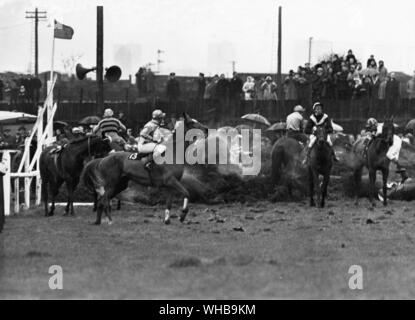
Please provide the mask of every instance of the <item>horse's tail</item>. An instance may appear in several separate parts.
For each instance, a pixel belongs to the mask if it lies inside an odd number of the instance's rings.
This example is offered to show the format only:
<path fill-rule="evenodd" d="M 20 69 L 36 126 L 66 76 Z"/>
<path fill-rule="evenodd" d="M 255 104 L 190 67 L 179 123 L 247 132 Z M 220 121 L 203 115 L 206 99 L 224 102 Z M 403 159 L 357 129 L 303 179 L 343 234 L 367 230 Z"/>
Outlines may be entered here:
<path fill-rule="evenodd" d="M 273 186 L 275 186 L 279 184 L 281 179 L 281 173 L 282 167 L 285 163 L 285 151 L 283 147 L 279 146 L 278 146 L 273 149 L 272 154 L 272 168 L 271 179 Z"/>

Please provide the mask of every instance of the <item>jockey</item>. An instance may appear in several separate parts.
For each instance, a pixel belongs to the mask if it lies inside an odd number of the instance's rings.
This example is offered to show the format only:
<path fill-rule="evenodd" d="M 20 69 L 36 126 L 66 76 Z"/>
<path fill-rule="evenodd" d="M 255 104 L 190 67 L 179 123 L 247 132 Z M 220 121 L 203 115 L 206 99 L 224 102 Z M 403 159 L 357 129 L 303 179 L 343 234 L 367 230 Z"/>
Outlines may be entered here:
<path fill-rule="evenodd" d="M 105 109 L 103 118 L 93 130 L 93 134 L 97 133 L 100 129 L 103 137 L 107 137 L 113 142 L 117 143 L 121 146 L 124 146 L 126 142 L 123 138 L 119 136 L 118 132 L 121 130 L 126 132 L 126 128 L 118 119 L 114 118 L 114 113 L 112 109 Z"/>
<path fill-rule="evenodd" d="M 155 132 L 163 125 L 166 114 L 159 110 L 155 110 L 152 114 L 152 120 L 147 123 L 141 131 L 139 136 L 136 140 L 138 145 L 137 146 L 138 152 L 141 154 L 148 154 L 146 164 L 146 168 L 150 169 L 153 162 L 154 157 L 162 154 L 166 150 L 166 146 L 162 145 L 163 139 L 161 138 L 157 141 L 155 141 Z"/>
<path fill-rule="evenodd" d="M 303 120 L 304 122 L 303 114 L 306 110 L 301 106 L 299 105 L 294 108 L 294 112 L 289 115 L 288 116 L 286 120 L 287 137 L 292 138 L 304 144 L 306 143 L 308 139 L 307 137 L 303 132 Z"/>
<path fill-rule="evenodd" d="M 332 122 L 328 115 L 323 112 L 323 106 L 320 102 L 316 102 L 313 106 L 313 113 L 310 118 L 305 129 L 305 133 L 310 135 L 309 145 L 307 147 L 307 156 L 306 161 L 308 162 L 311 150 L 313 146 L 316 141 L 316 137 L 314 134 L 316 127 L 324 127 L 327 134 L 327 142 L 332 149 L 333 159 L 336 163 L 339 161 L 336 156 L 333 149 L 333 145 L 329 134 L 333 133 Z"/>
<path fill-rule="evenodd" d="M 403 167 L 399 162 L 399 155 L 402 145 L 402 139 L 398 136 L 394 134 L 393 140 L 393 144 L 389 149 L 386 155 L 387 158 L 396 165 L 397 168 L 396 173 L 401 174 L 401 183 L 403 183 L 409 178 L 406 172 L 406 168 Z M 367 137 L 364 143 L 365 149 L 365 154 L 369 146 L 369 143 L 373 138 L 382 134 L 383 124 L 379 124 L 377 120 L 373 118 L 367 120 L 365 128 L 365 132 L 367 133 Z"/>

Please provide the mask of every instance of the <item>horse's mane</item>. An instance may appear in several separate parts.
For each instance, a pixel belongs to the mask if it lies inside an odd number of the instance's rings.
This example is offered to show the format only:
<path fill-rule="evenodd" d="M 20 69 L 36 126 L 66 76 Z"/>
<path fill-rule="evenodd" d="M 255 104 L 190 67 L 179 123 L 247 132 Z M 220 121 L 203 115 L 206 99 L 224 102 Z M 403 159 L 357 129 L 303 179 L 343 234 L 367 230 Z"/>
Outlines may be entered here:
<path fill-rule="evenodd" d="M 78 139 L 70 140 L 69 143 L 71 145 L 76 145 L 84 142 L 88 140 L 89 139 L 95 139 L 100 137 L 97 135 L 88 135 L 90 136 L 86 136 Z"/>

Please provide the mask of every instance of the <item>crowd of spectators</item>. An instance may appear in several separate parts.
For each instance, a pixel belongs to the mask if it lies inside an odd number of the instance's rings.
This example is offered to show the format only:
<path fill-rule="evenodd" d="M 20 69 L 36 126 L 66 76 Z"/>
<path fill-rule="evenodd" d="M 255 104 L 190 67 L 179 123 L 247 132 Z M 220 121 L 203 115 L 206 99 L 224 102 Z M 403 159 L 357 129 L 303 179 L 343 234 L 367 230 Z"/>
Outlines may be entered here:
<path fill-rule="evenodd" d="M 335 54 L 313 66 L 307 63 L 303 66 L 299 66 L 296 72 L 292 69 L 284 82 L 285 100 L 315 101 L 323 99 L 338 99 L 342 100 L 353 99 L 358 99 L 365 97 L 382 100 L 387 99 L 397 99 L 400 95 L 400 84 L 396 77 L 395 73 L 389 73 L 387 68 L 382 60 L 377 61 L 373 54 L 370 56 L 365 65 L 357 59 L 352 50 L 349 50 L 345 57 Z"/>
<path fill-rule="evenodd" d="M 39 78 L 37 78 L 31 75 L 24 76 L 18 77 L 13 77 L 9 79 L 4 77 L 0 77 L 0 102 L 6 100 L 6 96 L 8 96 L 8 99 L 12 105 L 16 105 L 18 103 L 30 103 L 39 101 L 39 91 L 42 87 L 42 83 Z"/>

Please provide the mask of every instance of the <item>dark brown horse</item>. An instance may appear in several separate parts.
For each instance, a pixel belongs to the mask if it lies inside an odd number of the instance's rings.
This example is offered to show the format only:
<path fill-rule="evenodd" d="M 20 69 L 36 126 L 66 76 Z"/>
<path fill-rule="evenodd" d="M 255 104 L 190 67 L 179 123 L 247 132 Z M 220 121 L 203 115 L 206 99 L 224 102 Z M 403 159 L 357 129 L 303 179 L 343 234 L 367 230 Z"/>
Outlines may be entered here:
<path fill-rule="evenodd" d="M 274 144 L 272 151 L 272 170 L 271 177 L 273 185 L 274 186 L 282 185 L 287 187 L 289 195 L 292 196 L 292 190 L 295 188 L 306 194 L 306 190 L 303 183 L 304 171 L 302 167 L 302 158 L 303 146 L 296 140 L 292 138 L 282 137 Z"/>
<path fill-rule="evenodd" d="M 390 161 L 386 156 L 389 149 L 392 146 L 394 137 L 394 128 L 393 119 L 385 120 L 382 130 L 382 134 L 373 138 L 367 147 L 365 145 L 365 138 L 358 139 L 353 147 L 353 152 L 356 158 L 354 172 L 355 192 L 355 203 L 358 204 L 358 198 L 361 185 L 361 180 L 363 168 L 367 166 L 369 173 L 369 179 L 370 183 L 369 198 L 372 208 L 375 206 L 374 197 L 376 191 L 375 183 L 376 185 L 376 175 L 377 171 L 381 171 L 383 180 L 383 204 L 387 206 L 387 182 L 389 174 L 389 169 Z"/>
<path fill-rule="evenodd" d="M 316 204 L 314 200 L 314 192 L 316 192 L 317 198 L 317 206 L 321 208 L 325 208 L 325 202 L 327 195 L 327 191 L 330 180 L 330 176 L 333 165 L 333 160 L 332 149 L 327 140 L 327 133 L 323 127 L 317 127 L 316 132 L 315 130 L 316 141 L 310 152 L 309 165 L 308 163 L 310 198 L 310 206 L 314 207 Z M 323 178 L 323 181 L 320 185 L 320 174 Z"/>
<path fill-rule="evenodd" d="M 85 160 L 93 156 L 104 156 L 111 150 L 109 140 L 93 135 L 77 140 L 72 141 L 58 153 L 52 152 L 56 146 L 50 146 L 43 151 L 40 157 L 40 171 L 42 182 L 42 196 L 45 208 L 45 216 L 53 216 L 55 208 L 55 199 L 63 182 L 66 184 L 68 192 L 68 202 L 65 211 L 65 215 L 69 214 L 74 215 L 73 200 L 73 194 L 79 182 L 80 176 L 83 169 Z M 48 186 L 52 199 L 52 205 L 50 211 L 48 211 Z"/>
<path fill-rule="evenodd" d="M 185 141 L 184 137 L 178 136 L 177 132 L 187 132 L 191 129 L 200 129 L 205 136 L 207 132 L 207 127 L 192 119 L 185 113 L 184 118 L 176 123 L 175 129 L 170 139 L 173 150 L 173 163 L 167 164 L 154 164 L 149 171 L 145 166 L 146 162 L 137 158 L 137 154 L 126 152 L 119 152 L 111 154 L 107 157 L 101 160 L 88 165 L 83 175 L 85 184 L 87 186 L 97 194 L 97 218 L 95 222 L 96 225 L 100 225 L 103 212 L 107 215 L 110 221 L 109 203 L 111 199 L 121 192 L 126 189 L 130 180 L 140 185 L 147 186 L 163 187 L 173 191 L 178 191 L 184 198 L 184 202 L 180 221 L 183 222 L 188 212 L 189 193 L 180 181 L 183 175 L 185 164 L 177 161 L 176 155 L 183 156 L 190 142 Z M 172 204 L 172 192 L 169 192 L 167 200 L 167 207 L 164 220 L 166 224 L 170 224 L 170 212 Z"/>

